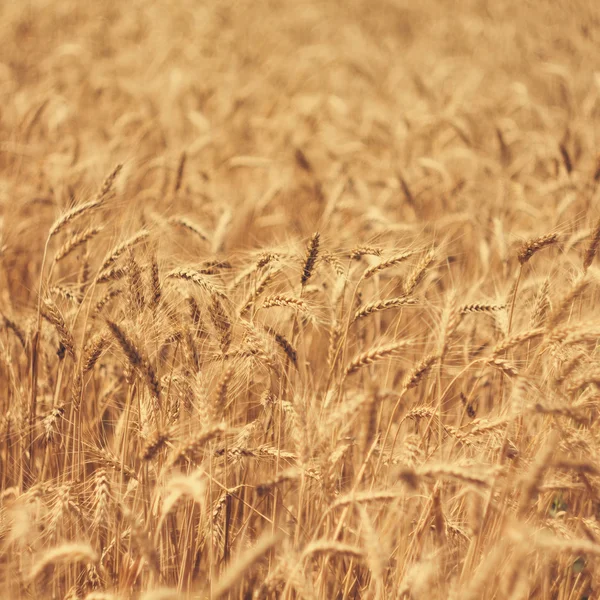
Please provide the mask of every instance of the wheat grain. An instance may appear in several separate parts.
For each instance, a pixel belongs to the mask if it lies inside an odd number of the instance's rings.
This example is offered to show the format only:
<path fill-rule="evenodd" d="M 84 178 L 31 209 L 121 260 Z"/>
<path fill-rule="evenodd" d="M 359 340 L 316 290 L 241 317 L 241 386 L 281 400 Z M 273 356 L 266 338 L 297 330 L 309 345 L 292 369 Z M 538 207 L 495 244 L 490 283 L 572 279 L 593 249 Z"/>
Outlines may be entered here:
<path fill-rule="evenodd" d="M 546 235 L 531 239 L 525 242 L 520 248 L 518 252 L 518 259 L 520 264 L 522 265 L 528 262 L 535 253 L 546 247 L 556 244 L 558 241 L 558 234 L 548 234 Z"/>
<path fill-rule="evenodd" d="M 182 186 L 187 156 L 185 151 L 181 153 L 173 189 L 174 194 L 177 194 Z"/>
<path fill-rule="evenodd" d="M 107 325 L 133 368 L 138 370 L 143 376 L 153 397 L 158 401 L 160 397 L 160 385 L 154 368 L 150 362 L 142 353 L 131 339 L 121 327 L 110 320 L 106 320 Z"/>
<path fill-rule="evenodd" d="M 154 460 L 161 450 L 165 447 L 172 437 L 169 432 L 164 432 L 156 431 L 146 442 L 142 451 L 141 456 L 142 460 L 146 461 L 150 461 Z"/>
<path fill-rule="evenodd" d="M 418 304 L 417 300 L 413 298 L 401 297 L 393 298 L 386 300 L 374 301 L 365 305 L 356 311 L 351 322 L 353 323 L 359 319 L 364 317 L 370 314 L 404 306 L 414 306 Z"/>
<path fill-rule="evenodd" d="M 308 306 L 304 300 L 285 294 L 275 294 L 277 295 L 268 296 L 262 301 L 261 308 L 265 309 L 273 307 L 290 307 L 296 310 L 308 311 Z"/>
<path fill-rule="evenodd" d="M 345 370 L 345 376 L 351 375 L 357 372 L 364 367 L 395 354 L 399 351 L 412 343 L 410 340 L 406 340 L 376 347 L 357 356 L 349 363 Z"/>
<path fill-rule="evenodd" d="M 253 565 L 280 542 L 280 536 L 275 536 L 267 535 L 258 541 L 255 546 L 239 557 L 236 560 L 221 577 L 211 595 L 211 599 L 215 599 L 223 597 L 244 575 Z"/>
<path fill-rule="evenodd" d="M 359 260 L 363 256 L 368 255 L 377 256 L 381 256 L 383 249 L 375 247 L 369 246 L 359 246 L 355 248 L 350 252 L 350 258 L 353 260 Z"/>
<path fill-rule="evenodd" d="M 156 256 L 153 256 L 150 269 L 151 287 L 151 296 L 150 305 L 153 310 L 156 310 L 159 306 L 162 295 L 162 291 L 160 279 L 159 268 Z"/>
<path fill-rule="evenodd" d="M 167 274 L 167 278 L 181 279 L 183 280 L 190 281 L 197 285 L 213 296 L 225 297 L 222 291 L 221 291 L 203 274 L 196 270 L 189 268 L 177 268 Z"/>
<path fill-rule="evenodd" d="M 122 288 L 115 288 L 108 291 L 96 304 L 93 313 L 95 316 L 99 315 L 108 303 L 116 298 L 122 294 L 123 292 Z"/>
<path fill-rule="evenodd" d="M 63 316 L 54 302 L 50 299 L 46 298 L 43 303 L 42 315 L 46 319 L 54 326 L 59 336 L 61 347 L 65 349 L 75 359 L 75 344 L 72 333 L 71 333 L 66 324 Z"/>
<path fill-rule="evenodd" d="M 96 280 L 97 283 L 106 283 L 118 280 L 123 278 L 127 273 L 125 269 L 120 267 L 114 266 L 116 267 L 109 268 L 100 272 L 97 277 Z"/>
<path fill-rule="evenodd" d="M 492 354 L 493 357 L 498 357 L 503 354 L 508 350 L 541 336 L 545 335 L 546 331 L 543 327 L 529 330 L 507 337 L 496 345 L 493 349 Z"/>
<path fill-rule="evenodd" d="M 312 237 L 309 243 L 301 277 L 301 283 L 303 288 L 312 276 L 317 258 L 319 253 L 320 239 L 320 235 L 317 231 Z"/>
<path fill-rule="evenodd" d="M 178 216 L 176 217 L 172 217 L 168 220 L 171 225 L 183 228 L 193 233 L 199 237 L 203 241 L 210 241 L 208 234 L 197 224 L 191 220 L 185 217 Z"/>
<path fill-rule="evenodd" d="M 427 356 L 408 373 L 402 384 L 402 392 L 405 392 L 413 388 L 418 386 L 421 381 L 425 378 L 439 357 L 437 354 L 432 354 Z"/>
<path fill-rule="evenodd" d="M 24 349 L 26 348 L 26 335 L 22 328 L 13 320 L 8 318 L 7 316 L 3 315 L 3 319 L 5 327 L 13 332 L 21 344 Z"/>
<path fill-rule="evenodd" d="M 409 275 L 404 285 L 403 291 L 405 296 L 410 296 L 423 279 L 427 270 L 433 261 L 435 257 L 433 250 L 431 250 L 422 258 L 415 268 Z"/>
<path fill-rule="evenodd" d="M 101 198 L 96 200 L 90 201 L 74 207 L 57 219 L 50 228 L 48 236 L 50 238 L 58 234 L 67 224 L 71 223 L 83 215 L 90 212 L 99 207 L 102 203 Z"/>
<path fill-rule="evenodd" d="M 256 283 L 256 284 L 242 303 L 239 313 L 242 315 L 253 305 L 255 301 L 264 291 L 276 274 L 276 271 L 272 270 L 268 270 Z"/>
<path fill-rule="evenodd" d="M 583 265 L 584 271 L 587 271 L 593 262 L 597 252 L 598 247 L 600 244 L 600 219 L 599 219 L 593 231 L 587 248 L 584 255 Z"/>
<path fill-rule="evenodd" d="M 229 348 L 232 340 L 231 323 L 227 314 L 222 304 L 217 295 L 212 298 L 211 308 L 209 314 L 214 327 L 220 335 L 220 343 L 223 354 L 225 354 Z"/>
<path fill-rule="evenodd" d="M 191 436 L 178 446 L 174 450 L 170 459 L 171 463 L 175 464 L 184 459 L 193 460 L 196 455 L 208 442 L 225 434 L 226 429 L 222 422 L 199 432 Z"/>
<path fill-rule="evenodd" d="M 102 353 L 109 343 L 109 339 L 105 333 L 101 332 L 94 335 L 88 342 L 84 348 L 83 361 L 82 361 L 84 373 L 92 370 L 99 359 Z"/>
<path fill-rule="evenodd" d="M 475 303 L 463 305 L 459 309 L 462 314 L 473 313 L 478 313 L 482 312 L 487 313 L 501 311 L 506 309 L 506 304 Z"/>
<path fill-rule="evenodd" d="M 77 562 L 97 563 L 99 559 L 96 553 L 89 545 L 81 543 L 66 543 L 46 552 L 33 566 L 29 574 L 29 579 L 33 581 L 44 575 L 47 575 L 48 570 L 52 569 L 57 565 L 63 563 L 69 564 Z"/>
<path fill-rule="evenodd" d="M 530 326 L 534 329 L 541 326 L 546 318 L 547 314 L 550 309 L 549 291 L 550 289 L 550 279 L 546 278 L 536 297 L 534 306 L 531 313 Z"/>
<path fill-rule="evenodd" d="M 95 227 L 90 227 L 84 230 L 67 241 L 57 252 L 54 258 L 54 262 L 59 262 L 65 258 L 75 250 L 85 244 L 103 230 L 103 226 L 93 226 Z"/>
<path fill-rule="evenodd" d="M 417 252 L 411 250 L 400 253 L 369 268 L 364 272 L 363 277 L 364 279 L 368 279 L 381 271 L 397 265 L 405 261 Z"/>
<path fill-rule="evenodd" d="M 312 542 L 305 547 L 303 554 L 306 558 L 312 555 L 319 555 L 324 554 L 336 556 L 336 555 L 345 556 L 360 560 L 364 559 L 364 554 L 363 550 L 355 546 L 339 542 L 324 540 L 319 540 Z"/>
<path fill-rule="evenodd" d="M 130 313 L 133 317 L 141 311 L 145 306 L 146 302 L 144 294 L 141 268 L 135 258 L 134 252 L 129 248 L 127 266 L 128 286 L 127 290 L 128 294 L 128 305 Z"/>
<path fill-rule="evenodd" d="M 114 247 L 104 260 L 101 266 L 97 280 L 99 281 L 106 276 L 107 270 L 128 250 L 132 248 L 137 244 L 150 236 L 150 232 L 148 230 L 142 229 L 126 240 Z"/>

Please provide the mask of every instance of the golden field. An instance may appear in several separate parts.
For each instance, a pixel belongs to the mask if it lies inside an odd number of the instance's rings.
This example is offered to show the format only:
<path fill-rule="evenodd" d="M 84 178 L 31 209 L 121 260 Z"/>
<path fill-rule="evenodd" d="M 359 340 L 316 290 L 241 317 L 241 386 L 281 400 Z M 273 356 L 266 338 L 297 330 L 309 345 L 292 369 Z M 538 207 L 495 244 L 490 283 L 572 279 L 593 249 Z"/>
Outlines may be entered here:
<path fill-rule="evenodd" d="M 255 598 L 580 600 L 600 597 L 600 314 L 600 7 L 593 1 L 448 0 L 152 1 L 5 0 L 0 8 L 0 598 L 119 599 Z"/>

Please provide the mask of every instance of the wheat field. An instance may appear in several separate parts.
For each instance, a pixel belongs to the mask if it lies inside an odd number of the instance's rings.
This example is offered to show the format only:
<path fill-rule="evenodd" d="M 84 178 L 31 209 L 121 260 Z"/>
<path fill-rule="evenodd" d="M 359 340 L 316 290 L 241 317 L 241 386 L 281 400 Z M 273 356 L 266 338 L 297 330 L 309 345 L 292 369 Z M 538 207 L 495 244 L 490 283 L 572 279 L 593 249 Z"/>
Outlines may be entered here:
<path fill-rule="evenodd" d="M 283 1 L 115 0 L 4 0 L 0 9 L 0 597 L 8 599 L 333 599 L 578 600 L 600 598 L 600 257 L 600 8 L 594 0 L 319 0 Z"/>

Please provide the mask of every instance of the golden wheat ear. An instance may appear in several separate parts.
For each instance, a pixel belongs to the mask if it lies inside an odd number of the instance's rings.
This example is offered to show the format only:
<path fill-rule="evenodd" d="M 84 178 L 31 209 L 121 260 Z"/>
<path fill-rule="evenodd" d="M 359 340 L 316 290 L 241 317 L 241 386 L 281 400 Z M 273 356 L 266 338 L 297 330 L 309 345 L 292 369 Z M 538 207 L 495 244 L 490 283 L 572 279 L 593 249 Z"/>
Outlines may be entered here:
<path fill-rule="evenodd" d="M 317 231 L 312 237 L 308 245 L 306 257 L 304 263 L 301 280 L 303 288 L 312 276 L 319 252 L 320 242 L 320 235 Z"/>

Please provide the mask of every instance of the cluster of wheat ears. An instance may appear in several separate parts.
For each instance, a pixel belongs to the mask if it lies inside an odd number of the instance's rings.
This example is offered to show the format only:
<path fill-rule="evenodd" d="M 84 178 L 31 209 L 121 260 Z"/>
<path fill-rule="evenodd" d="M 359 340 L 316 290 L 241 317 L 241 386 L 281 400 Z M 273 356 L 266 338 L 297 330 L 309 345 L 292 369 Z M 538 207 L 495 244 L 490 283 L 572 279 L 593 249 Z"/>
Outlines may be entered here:
<path fill-rule="evenodd" d="M 112 599 L 259 598 L 578 600 L 600 596 L 600 364 L 599 360 L 600 126 L 600 14 L 594 2 L 420 1 L 196 2 L 34 0 L 0 3 L 0 391 L 0 598 Z"/>

